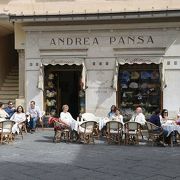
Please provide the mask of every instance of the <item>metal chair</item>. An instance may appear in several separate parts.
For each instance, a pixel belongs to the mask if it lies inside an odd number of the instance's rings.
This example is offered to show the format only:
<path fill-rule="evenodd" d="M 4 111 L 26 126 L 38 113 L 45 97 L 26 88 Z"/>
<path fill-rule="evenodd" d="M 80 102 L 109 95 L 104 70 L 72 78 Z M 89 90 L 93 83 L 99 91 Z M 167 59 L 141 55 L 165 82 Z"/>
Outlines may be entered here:
<path fill-rule="evenodd" d="M 106 138 L 109 145 L 111 142 L 115 142 L 119 144 L 120 144 L 120 140 L 122 143 L 123 129 L 123 124 L 117 121 L 110 121 L 106 123 L 106 129 L 107 127 L 106 134 Z"/>

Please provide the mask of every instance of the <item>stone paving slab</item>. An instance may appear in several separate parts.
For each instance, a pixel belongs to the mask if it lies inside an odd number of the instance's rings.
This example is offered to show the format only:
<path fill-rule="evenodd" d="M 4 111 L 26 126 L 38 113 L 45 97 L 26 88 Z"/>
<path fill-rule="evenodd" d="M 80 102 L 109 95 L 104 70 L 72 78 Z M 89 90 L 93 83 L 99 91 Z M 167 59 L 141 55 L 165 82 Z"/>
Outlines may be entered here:
<path fill-rule="evenodd" d="M 156 147 L 141 145 L 131 146 L 117 145 L 108 145 L 101 141 L 94 145 L 92 144 L 88 145 L 71 143 L 53 143 L 52 141 L 54 133 L 52 130 L 39 130 L 33 134 L 25 134 L 23 140 L 19 137 L 17 137 L 14 143 L 0 145 L 0 180 L 42 180 L 60 180 L 87 180 L 110 180 L 108 179 L 117 180 L 170 180 L 172 179 L 179 180 L 180 178 L 179 164 L 180 160 L 180 147 Z"/>

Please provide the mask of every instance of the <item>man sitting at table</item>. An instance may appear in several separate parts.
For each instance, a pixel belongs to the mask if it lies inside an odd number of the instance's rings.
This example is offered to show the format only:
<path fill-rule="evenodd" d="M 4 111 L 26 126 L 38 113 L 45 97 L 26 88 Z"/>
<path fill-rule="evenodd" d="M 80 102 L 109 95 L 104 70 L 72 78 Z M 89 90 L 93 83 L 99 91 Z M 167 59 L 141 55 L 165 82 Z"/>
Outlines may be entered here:
<path fill-rule="evenodd" d="M 160 116 L 160 110 L 158 109 L 156 110 L 155 110 L 154 114 L 150 117 L 149 122 L 150 122 L 156 125 L 157 126 L 159 127 L 154 131 L 158 131 L 156 132 L 161 131 L 163 130 L 163 136 L 165 141 L 167 142 L 168 141 L 167 137 L 168 133 L 169 132 L 161 127 Z"/>
<path fill-rule="evenodd" d="M 144 126 L 146 121 L 145 118 L 144 114 L 142 112 L 142 108 L 141 107 L 137 107 L 135 113 L 130 120 L 130 122 L 135 122 L 139 123 L 143 126 Z"/>

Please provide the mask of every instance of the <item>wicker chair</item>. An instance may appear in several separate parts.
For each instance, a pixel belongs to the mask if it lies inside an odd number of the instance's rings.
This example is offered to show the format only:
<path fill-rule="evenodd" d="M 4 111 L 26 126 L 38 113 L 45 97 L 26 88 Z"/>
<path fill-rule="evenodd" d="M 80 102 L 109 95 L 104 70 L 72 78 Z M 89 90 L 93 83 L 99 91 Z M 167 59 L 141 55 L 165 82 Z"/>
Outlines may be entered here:
<path fill-rule="evenodd" d="M 164 128 L 159 127 L 152 123 L 148 122 L 146 122 L 146 124 L 148 131 L 148 140 L 151 141 L 152 141 L 152 146 L 153 146 L 155 142 L 156 142 L 162 138 L 163 142 L 164 145 L 163 129 Z"/>
<path fill-rule="evenodd" d="M 96 127 L 97 122 L 95 121 L 86 121 L 82 123 L 79 128 L 79 132 L 80 140 L 84 141 L 84 143 L 89 144 L 91 142 L 95 143 L 94 142 L 94 134 L 93 136 L 94 129 L 95 125 Z"/>
<path fill-rule="evenodd" d="M 61 142 L 62 139 L 66 141 L 67 142 L 71 141 L 70 140 L 70 129 L 63 124 L 63 123 L 56 121 L 54 121 L 54 135 L 53 142 Z"/>
<path fill-rule="evenodd" d="M 0 135 L 1 145 L 2 143 L 7 141 L 9 144 L 10 140 L 11 142 L 13 138 L 12 135 L 12 127 L 14 123 L 13 121 L 8 120 L 0 122 L 1 125 L 0 126 L 1 126 L 0 131 Z"/>
<path fill-rule="evenodd" d="M 124 125 L 124 130 L 125 128 L 124 132 L 125 136 L 125 144 L 131 144 L 131 143 L 135 144 L 139 144 L 139 136 L 142 136 L 141 129 L 141 124 L 136 122 L 126 122 Z"/>
<path fill-rule="evenodd" d="M 109 145 L 111 142 L 115 142 L 119 144 L 120 144 L 121 141 L 122 143 L 123 129 L 123 124 L 117 121 L 110 121 L 106 123 L 107 130 L 106 131 L 106 138 Z"/>
<path fill-rule="evenodd" d="M 95 121 L 96 123 L 94 127 L 93 134 L 93 136 L 97 138 L 98 140 L 99 138 L 99 118 L 97 117 L 92 113 L 83 113 L 82 116 L 81 120 L 83 121 L 81 122 L 90 121 Z"/>

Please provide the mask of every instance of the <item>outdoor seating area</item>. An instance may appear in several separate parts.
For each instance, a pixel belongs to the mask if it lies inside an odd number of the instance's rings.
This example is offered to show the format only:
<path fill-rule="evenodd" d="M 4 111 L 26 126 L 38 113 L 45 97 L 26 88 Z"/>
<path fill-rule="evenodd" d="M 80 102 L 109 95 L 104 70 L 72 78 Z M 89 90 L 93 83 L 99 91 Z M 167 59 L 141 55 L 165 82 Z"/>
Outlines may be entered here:
<path fill-rule="evenodd" d="M 116 145 L 138 145 L 161 146 L 169 146 L 171 147 L 180 145 L 180 126 L 175 124 L 172 120 L 168 120 L 160 127 L 150 122 L 145 120 L 145 125 L 138 122 L 132 121 L 123 122 L 122 119 L 120 122 L 117 118 L 99 117 L 96 116 L 92 113 L 83 113 L 76 120 L 72 119 L 71 124 L 67 124 L 68 122 L 64 122 L 62 118 L 49 116 L 48 121 L 49 129 L 54 127 L 54 134 L 52 138 L 52 143 L 63 143 L 61 142 L 70 143 L 95 144 L 99 144 L 104 143 L 108 145 L 112 144 Z M 4 120 L 0 122 L 0 138 L 1 144 L 8 144 L 13 141 L 17 139 L 16 137 L 18 136 L 22 137 L 19 139 L 23 140 L 24 136 L 27 132 L 31 133 L 35 133 L 40 130 L 44 130 L 47 119 L 43 111 L 41 117 L 37 118 L 37 121 L 33 132 L 30 126 L 30 117 L 27 113 L 24 120 L 19 122 L 16 122 L 12 120 Z M 65 109 L 68 110 L 68 106 L 64 105 Z M 68 118 L 73 118 L 66 112 L 68 114 Z M 122 117 L 121 115 L 116 117 Z M 166 134 L 163 133 L 166 132 Z"/>
<path fill-rule="evenodd" d="M 168 136 L 170 140 L 170 144 L 165 144 L 164 138 L 163 135 L 163 129 L 159 131 L 156 131 L 157 127 L 157 126 L 147 121 L 145 125 L 143 127 L 140 123 L 134 122 L 127 122 L 123 124 L 119 122 L 114 120 L 110 120 L 106 122 L 105 129 L 105 134 L 102 133 L 102 129 L 100 127 L 99 129 L 100 118 L 97 117 L 90 113 L 85 114 L 83 115 L 82 113 L 83 120 L 79 121 L 78 120 L 79 128 L 79 129 L 77 133 L 66 128 L 63 128 L 63 124 L 56 121 L 55 121 L 53 125 L 57 127 L 54 129 L 54 142 L 71 142 L 75 143 L 94 144 L 106 143 L 106 144 L 129 145 L 136 145 L 159 146 L 168 146 L 173 147 L 174 145 L 178 146 L 180 143 L 179 135 L 180 131 L 176 131 L 176 145 L 173 141 L 173 137 L 175 135 L 171 132 Z M 70 135 L 66 136 L 63 135 L 67 134 L 67 132 L 67 130 Z M 104 127 L 103 130 L 104 132 Z"/>

